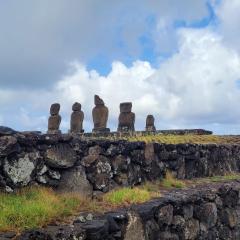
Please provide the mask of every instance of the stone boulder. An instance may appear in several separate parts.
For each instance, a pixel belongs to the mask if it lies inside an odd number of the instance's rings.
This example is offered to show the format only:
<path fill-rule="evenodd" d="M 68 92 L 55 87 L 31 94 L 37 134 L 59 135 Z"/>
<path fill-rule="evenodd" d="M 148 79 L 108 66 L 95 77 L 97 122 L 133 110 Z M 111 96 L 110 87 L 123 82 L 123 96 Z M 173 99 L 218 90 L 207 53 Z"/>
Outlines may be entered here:
<path fill-rule="evenodd" d="M 124 238 L 124 240 L 145 240 L 145 236 L 143 224 L 141 220 L 141 219 L 137 213 L 133 212 L 129 212 L 128 215 L 128 223 L 126 228 L 126 232 Z"/>
<path fill-rule="evenodd" d="M 20 150 L 20 147 L 17 142 L 17 138 L 13 136 L 3 136 L 1 137 L 0 138 L 0 156 L 6 156 L 14 152 L 16 152 Z"/>
<path fill-rule="evenodd" d="M 93 191 L 92 186 L 87 179 L 84 167 L 80 166 L 77 166 L 77 167 L 67 170 L 62 173 L 60 182 L 58 186 L 58 190 L 61 192 L 71 192 L 78 193 L 83 197 L 92 197 L 92 193 Z"/>
<path fill-rule="evenodd" d="M 39 158 L 39 152 L 33 152 L 31 153 L 26 153 L 23 157 L 19 157 L 17 160 L 13 159 L 9 160 L 10 159 L 5 159 L 3 170 L 6 175 L 12 181 L 14 185 L 23 186 L 25 186 L 32 180 L 34 171 L 37 163 L 37 161 Z"/>
<path fill-rule="evenodd" d="M 53 146 L 46 151 L 46 164 L 51 167 L 56 168 L 68 168 L 73 166 L 77 159 L 76 152 L 67 144 L 63 143 L 59 143 L 59 144 Z"/>

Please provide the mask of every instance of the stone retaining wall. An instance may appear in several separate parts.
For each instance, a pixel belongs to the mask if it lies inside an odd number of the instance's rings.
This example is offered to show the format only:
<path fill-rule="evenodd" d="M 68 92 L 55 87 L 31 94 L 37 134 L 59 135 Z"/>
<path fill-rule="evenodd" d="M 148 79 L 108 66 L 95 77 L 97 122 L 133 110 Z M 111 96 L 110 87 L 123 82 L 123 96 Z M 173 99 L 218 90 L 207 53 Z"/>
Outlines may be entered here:
<path fill-rule="evenodd" d="M 76 220 L 70 225 L 58 226 L 49 226 L 43 229 L 33 230 L 27 231 L 18 236 L 16 240 L 41 240 L 45 239 L 52 240 L 71 240 L 75 239 L 82 240 L 121 240 L 196 240 L 240 240 L 240 182 L 235 181 L 231 183 L 204 186 L 193 189 L 173 191 L 158 199 L 139 205 L 133 206 L 127 209 L 118 210 L 99 216 L 94 216 L 92 220 L 85 220 L 82 216 Z M 14 234 L 8 233 L 0 234 L 0 238 L 4 240 L 10 239 Z"/>
<path fill-rule="evenodd" d="M 69 135 L 44 135 L 29 133 L 22 134 L 17 133 L 0 137 L 0 188 L 7 191 L 11 191 L 17 188 L 33 184 L 39 184 L 51 186 L 61 191 L 78 191 L 85 195 L 97 194 L 101 192 L 106 192 L 117 186 L 131 186 L 139 184 L 147 180 L 152 180 L 161 179 L 167 170 L 171 171 L 179 178 L 188 178 L 201 177 L 224 174 L 230 172 L 239 172 L 240 168 L 240 145 L 222 145 L 210 144 L 206 145 L 188 144 L 146 144 L 142 142 L 110 141 L 103 140 L 101 141 L 82 141 L 80 138 Z"/>

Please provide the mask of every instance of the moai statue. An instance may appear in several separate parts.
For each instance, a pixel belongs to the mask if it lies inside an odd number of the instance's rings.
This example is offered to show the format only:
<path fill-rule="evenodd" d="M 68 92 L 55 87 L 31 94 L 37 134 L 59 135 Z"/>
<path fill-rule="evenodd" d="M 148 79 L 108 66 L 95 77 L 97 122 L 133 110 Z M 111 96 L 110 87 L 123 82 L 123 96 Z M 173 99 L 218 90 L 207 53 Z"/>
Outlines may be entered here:
<path fill-rule="evenodd" d="M 155 120 L 153 115 L 148 115 L 146 119 L 146 126 L 145 130 L 149 132 L 155 132 L 156 130 L 154 123 Z"/>
<path fill-rule="evenodd" d="M 105 126 L 107 126 L 108 116 L 108 109 L 105 105 L 103 100 L 97 95 L 95 95 L 94 98 L 95 107 L 93 108 L 92 113 L 93 121 L 94 125 L 93 132 L 98 133 L 110 132 L 110 129 Z"/>
<path fill-rule="evenodd" d="M 82 133 L 84 132 L 83 128 L 83 124 L 84 114 L 82 110 L 81 112 L 81 104 L 77 102 L 75 102 L 72 106 L 72 111 L 73 111 L 71 115 L 70 132 L 75 134 Z"/>
<path fill-rule="evenodd" d="M 134 127 L 135 121 L 135 113 L 131 112 L 132 108 L 132 103 L 130 102 L 120 103 L 120 113 L 119 118 L 118 131 L 121 132 L 132 132 L 136 129 Z"/>
<path fill-rule="evenodd" d="M 61 116 L 59 114 L 60 109 L 60 105 L 59 103 L 55 103 L 51 105 L 50 110 L 50 115 L 51 115 L 48 120 L 48 129 L 47 133 L 50 134 L 58 134 L 62 132 L 59 129 L 59 128 L 61 121 Z"/>

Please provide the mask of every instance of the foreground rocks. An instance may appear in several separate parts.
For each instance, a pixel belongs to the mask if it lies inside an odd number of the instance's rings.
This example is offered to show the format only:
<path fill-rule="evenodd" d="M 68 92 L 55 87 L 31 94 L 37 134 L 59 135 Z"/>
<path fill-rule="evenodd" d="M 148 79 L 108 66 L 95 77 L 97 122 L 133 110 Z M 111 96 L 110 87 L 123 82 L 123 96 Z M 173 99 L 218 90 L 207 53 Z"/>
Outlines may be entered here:
<path fill-rule="evenodd" d="M 165 174 L 166 170 L 170 170 L 177 178 L 187 179 L 217 175 L 222 175 L 226 173 L 240 171 L 240 145 L 225 145 L 209 144 L 205 145 L 195 144 L 160 144 L 156 143 L 146 144 L 142 142 L 111 141 L 107 140 L 82 140 L 78 135 L 62 134 L 43 135 L 36 132 L 30 132 L 18 133 L 8 129 L 2 130 L 0 140 L 0 190 L 8 192 L 29 185 L 34 185 L 38 184 L 53 187 L 61 191 L 61 187 L 66 191 L 76 191 L 84 193 L 86 188 L 86 195 L 90 195 L 96 192 L 106 192 L 118 186 L 133 186 L 141 183 L 145 181 L 150 181 L 163 178 Z"/>
<path fill-rule="evenodd" d="M 86 218 L 82 217 L 77 218 L 71 225 L 53 226 L 48 226 L 42 229 L 25 231 L 15 239 L 20 240 L 27 240 L 32 239 L 37 240 L 41 240 L 45 239 L 50 240 L 71 240 L 75 239 L 96 240 L 104 239 L 109 240 L 119 239 L 128 240 L 212 240 L 218 239 L 221 240 L 240 240 L 240 181 L 235 181 L 231 183 L 219 184 L 215 184 L 184 190 L 171 191 L 161 198 L 150 201 L 143 204 L 132 206 L 126 209 L 121 209 L 106 213 L 102 215 L 94 215 L 93 220 L 91 214 L 86 215 Z M 0 235 L 1 240 L 13 239 L 14 233 L 5 233 Z"/>

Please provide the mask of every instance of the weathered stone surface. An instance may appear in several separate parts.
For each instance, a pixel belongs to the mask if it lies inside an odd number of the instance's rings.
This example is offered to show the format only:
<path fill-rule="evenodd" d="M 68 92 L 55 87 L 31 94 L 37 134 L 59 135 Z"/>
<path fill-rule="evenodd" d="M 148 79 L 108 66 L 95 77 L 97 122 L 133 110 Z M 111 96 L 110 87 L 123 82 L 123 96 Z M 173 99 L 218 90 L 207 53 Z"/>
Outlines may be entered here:
<path fill-rule="evenodd" d="M 97 220 L 87 221 L 84 223 L 77 223 L 73 226 L 77 226 L 85 231 L 87 237 L 86 239 L 92 240 L 96 240 L 109 239 L 108 230 L 109 232 L 109 224 L 107 220 L 105 219 L 101 219 Z"/>
<path fill-rule="evenodd" d="M 70 128 L 70 132 L 73 133 L 77 134 L 78 133 L 82 133 L 83 131 L 83 124 L 84 114 L 82 110 L 81 112 L 81 104 L 76 102 L 75 102 L 72 107 L 73 113 L 72 111 L 71 117 Z"/>
<path fill-rule="evenodd" d="M 60 127 L 61 120 L 61 116 L 59 114 L 60 108 L 60 104 L 56 103 L 55 103 L 51 105 L 50 109 L 50 113 L 51 115 L 48 120 L 48 133 L 51 134 L 55 134 L 60 133 L 59 127 Z"/>
<path fill-rule="evenodd" d="M 128 215 L 128 224 L 126 228 L 126 232 L 124 238 L 124 240 L 145 240 L 144 228 L 141 220 L 139 216 L 134 212 L 129 212 Z"/>
<path fill-rule="evenodd" d="M 211 228 L 212 227 L 216 224 L 218 216 L 217 215 L 217 208 L 215 204 L 216 203 L 206 203 L 200 206 L 201 207 L 196 208 L 196 214 L 198 217 L 199 221 L 206 225 L 207 228 Z"/>
<path fill-rule="evenodd" d="M 145 130 L 149 132 L 155 132 L 156 130 L 155 123 L 154 125 L 155 120 L 153 115 L 148 115 L 146 119 L 146 125 Z"/>
<path fill-rule="evenodd" d="M 223 209 L 221 213 L 221 221 L 225 224 L 229 226 L 230 228 L 234 228 L 239 222 L 240 224 L 240 219 L 238 217 L 237 213 L 235 209 L 225 208 L 227 209 Z"/>
<path fill-rule="evenodd" d="M 134 131 L 135 129 L 134 125 L 135 123 L 135 115 L 132 111 L 131 113 L 132 105 L 132 103 L 128 102 L 124 103 L 121 103 L 120 106 L 120 114 L 118 120 L 119 121 L 118 126 L 118 130 L 119 132 L 123 132 Z"/>
<path fill-rule="evenodd" d="M 173 206 L 169 204 L 169 205 L 163 207 L 159 209 L 158 216 L 157 214 L 158 221 L 158 225 L 159 223 L 160 228 L 166 225 L 170 225 L 172 223 L 173 215 Z"/>
<path fill-rule="evenodd" d="M 170 232 L 163 232 L 161 233 L 160 234 L 160 238 L 158 239 L 165 240 L 179 240 L 179 237 L 177 235 Z"/>
<path fill-rule="evenodd" d="M 20 151 L 20 148 L 18 143 L 17 142 L 17 138 L 13 136 L 4 136 L 0 137 L 0 156 L 6 156 L 14 152 L 16 152 Z"/>
<path fill-rule="evenodd" d="M 80 228 L 76 227 L 64 226 L 49 226 L 43 229 L 29 230 L 22 233 L 21 236 L 17 237 L 17 240 L 85 240 L 86 238 L 86 234 L 84 230 Z"/>
<path fill-rule="evenodd" d="M 47 150 L 46 155 L 46 164 L 52 167 L 59 168 L 68 168 L 73 166 L 76 161 L 76 152 L 67 144 L 60 144 L 52 146 L 50 149 Z"/>
<path fill-rule="evenodd" d="M 75 192 L 80 193 L 81 196 L 86 197 L 92 197 L 92 186 L 87 179 L 84 168 L 81 166 L 77 166 L 77 167 L 67 170 L 62 173 L 60 182 L 58 186 L 59 191 L 64 192 Z"/>
<path fill-rule="evenodd" d="M 184 239 L 188 240 L 192 240 L 197 239 L 198 234 L 200 229 L 199 226 L 199 224 L 198 220 L 194 219 L 191 219 L 187 221 L 185 225 L 184 232 Z"/>
<path fill-rule="evenodd" d="M 92 111 L 92 114 L 94 126 L 93 132 L 109 132 L 111 131 L 107 128 L 108 114 L 108 109 L 105 105 L 102 99 L 97 95 L 95 95 L 94 98 L 95 106 Z"/>
<path fill-rule="evenodd" d="M 34 152 L 30 153 L 27 153 L 22 157 L 16 160 L 17 159 L 5 159 L 5 162 L 3 168 L 4 173 L 6 174 L 13 183 L 14 184 L 22 186 L 26 186 L 32 179 L 32 175 L 35 168 L 36 163 L 39 157 L 39 152 Z"/>

